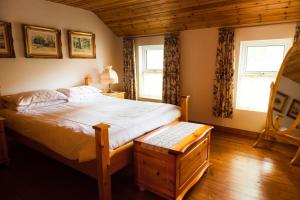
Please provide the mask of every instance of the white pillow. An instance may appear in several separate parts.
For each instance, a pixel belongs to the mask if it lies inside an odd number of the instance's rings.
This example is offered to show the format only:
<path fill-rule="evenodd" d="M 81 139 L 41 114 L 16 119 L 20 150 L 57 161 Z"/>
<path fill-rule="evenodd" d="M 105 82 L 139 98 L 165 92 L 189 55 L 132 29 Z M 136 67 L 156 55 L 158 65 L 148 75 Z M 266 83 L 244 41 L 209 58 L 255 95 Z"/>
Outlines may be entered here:
<path fill-rule="evenodd" d="M 39 90 L 37 91 L 25 92 L 12 95 L 3 96 L 2 99 L 4 102 L 5 103 L 13 104 L 17 106 L 27 106 L 33 103 L 46 102 L 60 100 L 66 100 L 68 99 L 67 96 L 61 93 L 54 90 Z"/>
<path fill-rule="evenodd" d="M 95 87 L 91 86 L 76 86 L 78 87 L 65 88 L 61 88 L 56 91 L 60 92 L 69 97 L 77 97 L 92 96 L 101 94 L 101 90 Z"/>
<path fill-rule="evenodd" d="M 4 106 L 6 108 L 12 110 L 18 111 L 22 111 L 34 109 L 44 107 L 55 105 L 57 105 L 59 104 L 68 102 L 68 100 L 53 100 L 55 101 L 41 102 L 33 103 L 29 105 L 24 106 L 20 105 L 18 106 L 14 104 L 9 103 L 5 103 Z"/>

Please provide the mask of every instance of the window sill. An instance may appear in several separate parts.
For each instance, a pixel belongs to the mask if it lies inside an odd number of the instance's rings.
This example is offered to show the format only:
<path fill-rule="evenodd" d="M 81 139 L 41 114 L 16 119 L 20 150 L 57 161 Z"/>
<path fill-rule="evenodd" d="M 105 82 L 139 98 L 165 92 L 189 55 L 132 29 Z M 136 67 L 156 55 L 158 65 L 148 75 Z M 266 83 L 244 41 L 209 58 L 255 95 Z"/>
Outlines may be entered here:
<path fill-rule="evenodd" d="M 264 113 L 267 113 L 267 111 L 263 111 L 255 110 L 248 108 L 239 108 L 241 107 L 237 108 L 238 107 L 234 108 L 239 111 L 250 112 Z"/>
<path fill-rule="evenodd" d="M 154 99 L 150 98 L 138 97 L 139 102 L 140 101 L 144 101 L 153 102 L 162 103 L 162 99 Z"/>

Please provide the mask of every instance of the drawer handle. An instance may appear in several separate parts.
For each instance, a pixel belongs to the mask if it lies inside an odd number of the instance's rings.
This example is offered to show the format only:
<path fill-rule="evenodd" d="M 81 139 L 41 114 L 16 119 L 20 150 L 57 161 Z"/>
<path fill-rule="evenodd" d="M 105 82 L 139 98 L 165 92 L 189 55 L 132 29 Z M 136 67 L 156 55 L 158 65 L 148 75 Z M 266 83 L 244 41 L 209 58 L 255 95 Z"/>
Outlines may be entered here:
<path fill-rule="evenodd" d="M 159 176 L 160 174 L 159 170 L 158 172 L 157 170 L 156 175 Z"/>

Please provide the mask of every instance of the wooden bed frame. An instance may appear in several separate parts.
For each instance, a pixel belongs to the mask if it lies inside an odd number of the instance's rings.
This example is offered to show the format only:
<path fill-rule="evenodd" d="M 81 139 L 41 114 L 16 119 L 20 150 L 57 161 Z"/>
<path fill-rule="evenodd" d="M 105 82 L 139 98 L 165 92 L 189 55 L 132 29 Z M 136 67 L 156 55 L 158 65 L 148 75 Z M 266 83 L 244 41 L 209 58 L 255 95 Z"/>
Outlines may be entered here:
<path fill-rule="evenodd" d="M 16 141 L 25 145 L 54 159 L 59 161 L 89 176 L 98 180 L 99 200 L 109 200 L 112 198 L 111 193 L 111 175 L 113 174 L 127 165 L 132 162 L 133 158 L 133 142 L 130 142 L 118 148 L 111 152 L 109 152 L 109 137 L 108 130 L 110 126 L 106 124 L 101 123 L 92 127 L 95 129 L 96 155 L 96 160 L 80 163 L 77 161 L 67 159 L 51 150 L 43 145 L 28 138 L 12 130 L 8 130 L 8 133 L 13 136 Z M 188 121 L 188 106 L 189 96 L 181 96 L 181 118 L 175 121 Z M 165 126 L 170 126 L 173 122 Z"/>

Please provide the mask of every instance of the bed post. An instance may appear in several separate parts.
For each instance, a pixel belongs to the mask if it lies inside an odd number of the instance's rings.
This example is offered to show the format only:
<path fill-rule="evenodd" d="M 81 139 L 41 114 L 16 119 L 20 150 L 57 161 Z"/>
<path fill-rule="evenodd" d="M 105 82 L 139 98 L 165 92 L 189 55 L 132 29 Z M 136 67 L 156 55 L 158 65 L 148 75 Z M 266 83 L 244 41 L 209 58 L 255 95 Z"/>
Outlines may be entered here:
<path fill-rule="evenodd" d="M 109 145 L 109 140 L 108 129 L 110 126 L 106 124 L 101 123 L 92 127 L 95 129 L 96 150 L 97 166 L 98 180 L 98 184 L 99 200 L 111 200 L 111 187 L 110 166 Z"/>
<path fill-rule="evenodd" d="M 181 105 L 181 116 L 180 120 L 183 121 L 189 122 L 187 121 L 189 121 L 188 114 L 189 100 L 190 96 L 181 96 L 180 105 L 181 103 L 180 107 Z"/>
<path fill-rule="evenodd" d="M 92 81 L 92 78 L 90 76 L 86 76 L 84 79 L 84 85 L 88 86 L 91 85 Z"/>

